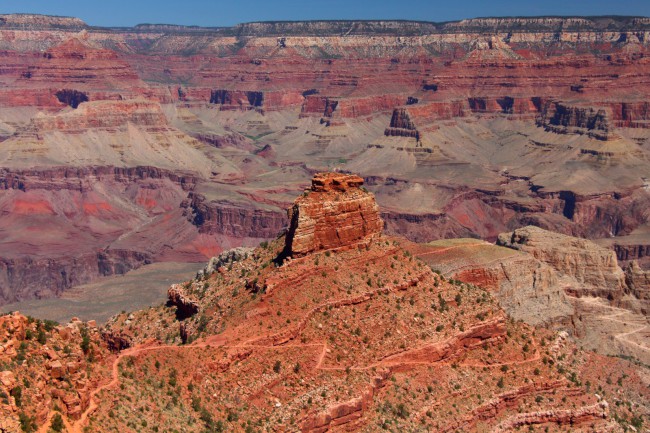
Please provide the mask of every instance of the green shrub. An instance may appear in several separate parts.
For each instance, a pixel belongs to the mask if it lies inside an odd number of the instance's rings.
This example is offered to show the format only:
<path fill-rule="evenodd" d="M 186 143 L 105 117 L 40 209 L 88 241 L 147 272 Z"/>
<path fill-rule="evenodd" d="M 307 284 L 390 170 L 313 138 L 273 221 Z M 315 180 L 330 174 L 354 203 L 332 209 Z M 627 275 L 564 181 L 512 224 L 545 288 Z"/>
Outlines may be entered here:
<path fill-rule="evenodd" d="M 90 349 L 90 338 L 87 327 L 82 327 L 81 330 L 82 341 L 80 344 L 80 346 L 85 355 L 88 353 Z"/>
<path fill-rule="evenodd" d="M 51 423 L 51 429 L 55 432 L 62 432 L 65 426 L 64 425 L 63 420 L 60 414 L 56 413 L 53 417 Z"/>
<path fill-rule="evenodd" d="M 24 413 L 22 411 L 19 415 L 19 420 L 21 427 L 22 431 L 26 433 L 32 433 L 36 431 L 37 427 L 36 422 L 34 417 L 30 417 Z"/>
<path fill-rule="evenodd" d="M 17 407 L 21 407 L 22 405 L 22 388 L 19 386 L 15 386 L 15 387 L 11 389 L 10 394 L 13 398 L 14 396 L 15 403 Z"/>

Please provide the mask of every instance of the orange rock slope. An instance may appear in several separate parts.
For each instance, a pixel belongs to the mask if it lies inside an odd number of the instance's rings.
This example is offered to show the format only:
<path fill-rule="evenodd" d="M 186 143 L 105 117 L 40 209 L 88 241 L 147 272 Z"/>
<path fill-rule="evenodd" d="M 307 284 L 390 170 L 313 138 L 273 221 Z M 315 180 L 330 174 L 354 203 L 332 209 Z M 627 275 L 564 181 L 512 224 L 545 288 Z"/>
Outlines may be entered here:
<path fill-rule="evenodd" d="M 365 431 L 510 431 L 521 427 L 552 432 L 623 431 L 623 427 L 639 425 L 648 412 L 648 390 L 633 363 L 579 351 L 564 334 L 534 329 L 508 318 L 488 292 L 474 285 L 446 280 L 400 246 L 400 239 L 385 237 L 378 228 L 369 238 L 360 235 L 287 260 L 283 254 L 292 241 L 288 234 L 243 255 L 224 255 L 218 268 L 170 289 L 170 305 L 115 316 L 103 331 L 105 342 L 119 355 L 90 363 L 112 371 L 111 376 L 93 387 L 90 401 L 82 405 L 83 412 L 63 417 L 70 431 L 123 432 L 162 431 L 322 432 Z M 361 183 L 353 176 L 322 174 L 315 177 L 311 196 L 298 198 L 296 206 L 308 201 L 328 209 L 337 205 L 337 194 L 353 195 Z M 53 404 L 35 420 L 44 432 L 57 410 Z M 379 221 L 372 194 L 359 194 L 369 203 L 363 218 Z M 314 226 L 316 231 L 333 229 L 321 226 L 346 221 L 321 218 Z M 10 363 L 13 372 L 28 374 L 35 361 L 28 360 L 25 368 Z M 30 403 L 13 412 L 29 415 L 37 409 Z M 305 229 L 298 219 L 295 233 Z"/>

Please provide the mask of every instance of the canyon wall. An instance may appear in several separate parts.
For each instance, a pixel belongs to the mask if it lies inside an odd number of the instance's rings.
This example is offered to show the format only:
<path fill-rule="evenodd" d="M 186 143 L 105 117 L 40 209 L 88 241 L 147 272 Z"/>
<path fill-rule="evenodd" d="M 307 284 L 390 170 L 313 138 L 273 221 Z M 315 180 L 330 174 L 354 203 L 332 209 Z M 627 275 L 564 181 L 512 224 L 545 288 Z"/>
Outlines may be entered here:
<path fill-rule="evenodd" d="M 472 19 L 447 23 L 385 21 L 277 23 L 247 23 L 226 29 L 143 24 L 132 28 L 94 28 L 77 19 L 26 15 L 1 15 L 0 20 L 0 186 L 1 229 L 9 252 L 24 244 L 21 255 L 3 254 L 3 301 L 55 294 L 74 284 L 160 260 L 204 260 L 224 249 L 275 237 L 287 225 L 283 215 L 294 193 L 304 190 L 314 173 L 334 170 L 360 173 L 381 207 L 386 232 L 419 241 L 464 236 L 496 240 L 497 234 L 531 224 L 558 232 L 590 238 L 629 235 L 649 223 L 647 179 L 650 71 L 650 23 L 641 17 Z M 650 242 L 642 237 L 635 247 L 616 247 L 619 257 L 640 259 Z M 334 247 L 327 235 L 306 249 Z M 46 240 L 35 247 L 31 227 Z M 33 275 L 43 265 L 49 270 L 40 277 Z"/>

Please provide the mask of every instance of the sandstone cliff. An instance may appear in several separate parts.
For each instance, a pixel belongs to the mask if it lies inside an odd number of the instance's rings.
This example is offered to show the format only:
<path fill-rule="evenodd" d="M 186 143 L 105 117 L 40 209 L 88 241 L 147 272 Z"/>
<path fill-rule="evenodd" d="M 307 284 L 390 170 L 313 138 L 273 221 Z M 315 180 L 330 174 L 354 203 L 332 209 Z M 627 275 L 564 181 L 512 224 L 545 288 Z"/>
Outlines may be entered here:
<path fill-rule="evenodd" d="M 601 140 L 607 140 L 609 137 L 611 112 L 603 108 L 572 106 L 561 102 L 553 101 L 549 101 L 543 107 L 537 121 L 538 125 L 543 127 L 550 131 L 563 134 L 571 133 L 586 134 L 594 138 Z"/>
<path fill-rule="evenodd" d="M 588 240 L 571 237 L 548 231 L 533 226 L 529 226 L 499 235 L 497 244 L 529 253 L 542 262 L 548 264 L 559 272 L 573 278 L 584 286 L 575 288 L 575 295 L 588 294 L 600 296 L 615 301 L 620 301 L 626 288 L 624 272 L 619 266 L 614 252 L 603 248 Z"/>
<path fill-rule="evenodd" d="M 639 306 L 632 304 L 631 308 L 638 308 L 641 312 L 647 316 L 650 312 L 650 271 L 645 271 L 641 269 L 636 261 L 630 262 L 625 270 L 625 279 L 630 291 L 638 300 Z"/>
<path fill-rule="evenodd" d="M 363 181 L 360 177 L 333 173 L 324 173 L 314 176 L 311 189 L 298 198 L 288 212 L 290 222 L 286 244 L 286 252 L 293 257 L 321 250 L 349 247 L 357 243 L 366 242 L 382 232 L 383 225 L 374 196 L 361 188 Z"/>

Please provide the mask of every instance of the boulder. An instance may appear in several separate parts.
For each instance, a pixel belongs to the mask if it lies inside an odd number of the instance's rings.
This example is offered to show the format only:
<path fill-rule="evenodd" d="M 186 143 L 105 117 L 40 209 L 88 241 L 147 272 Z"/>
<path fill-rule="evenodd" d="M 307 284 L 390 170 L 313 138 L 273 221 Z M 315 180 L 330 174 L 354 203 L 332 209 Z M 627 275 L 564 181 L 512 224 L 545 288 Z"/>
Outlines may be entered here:
<path fill-rule="evenodd" d="M 51 369 L 51 374 L 52 378 L 57 379 L 58 379 L 62 378 L 65 374 L 65 369 L 61 361 L 57 360 L 56 361 L 52 361 L 49 365 L 50 371 Z"/>
<path fill-rule="evenodd" d="M 199 271 L 197 277 L 208 276 L 216 271 L 220 268 L 228 265 L 234 262 L 240 261 L 248 257 L 253 252 L 254 248 L 241 247 L 237 247 L 223 252 L 216 257 L 212 257 L 205 268 L 203 270 Z"/>
<path fill-rule="evenodd" d="M 10 371 L 2 371 L 4 372 L 0 372 L 0 384 L 2 384 L 5 388 L 10 389 L 14 387 L 16 383 L 15 375 Z"/>

